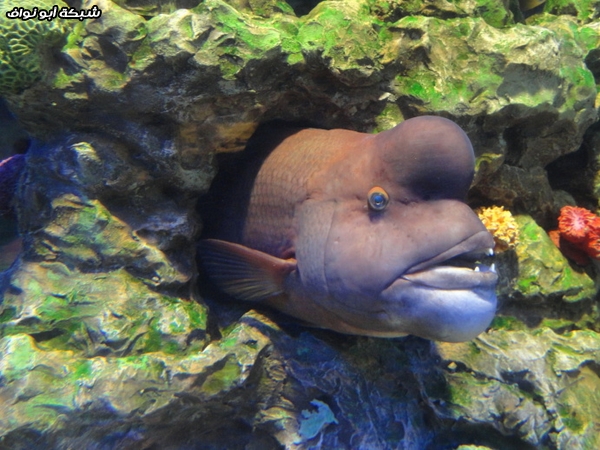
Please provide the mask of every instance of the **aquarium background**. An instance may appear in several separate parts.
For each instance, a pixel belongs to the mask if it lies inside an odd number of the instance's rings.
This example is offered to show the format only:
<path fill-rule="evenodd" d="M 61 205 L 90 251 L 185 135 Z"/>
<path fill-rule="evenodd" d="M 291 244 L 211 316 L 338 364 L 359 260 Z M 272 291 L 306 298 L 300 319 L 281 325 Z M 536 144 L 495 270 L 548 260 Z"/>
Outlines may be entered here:
<path fill-rule="evenodd" d="M 319 2 L 295 0 L 67 1 L 0 1 L 0 94 L 6 103 L 0 118 L 2 158 L 25 152 L 25 166 L 6 165 L 0 176 L 9 181 L 0 197 L 11 206 L 0 219 L 3 271 L 0 276 L 0 448 L 195 449 L 600 449 L 600 328 L 597 290 L 598 266 L 592 222 L 585 223 L 586 246 L 566 244 L 569 231 L 558 227 L 563 206 L 576 206 L 598 214 L 600 133 L 598 122 L 600 67 L 600 2 L 596 0 L 517 1 L 513 0 L 331 0 Z M 195 246 L 204 222 L 196 207 L 218 170 L 215 154 L 241 151 L 259 125 L 277 120 L 372 133 L 387 129 L 406 119 L 427 113 L 452 119 L 466 131 L 477 153 L 476 174 L 468 200 L 497 238 L 500 309 L 489 330 L 470 342 L 450 344 L 415 338 L 384 339 L 350 336 L 305 327 L 279 313 L 226 299 L 199 280 Z"/>

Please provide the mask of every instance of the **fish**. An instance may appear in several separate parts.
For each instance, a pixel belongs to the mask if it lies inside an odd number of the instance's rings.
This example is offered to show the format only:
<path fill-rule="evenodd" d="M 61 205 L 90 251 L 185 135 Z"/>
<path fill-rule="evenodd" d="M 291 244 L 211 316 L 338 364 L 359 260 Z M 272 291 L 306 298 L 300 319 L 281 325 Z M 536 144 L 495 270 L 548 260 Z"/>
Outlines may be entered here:
<path fill-rule="evenodd" d="M 494 239 L 465 200 L 474 175 L 475 158 L 471 142 L 463 130 L 451 120 L 435 116 L 419 116 L 404 121 L 388 130 L 375 134 L 339 129 L 268 127 L 251 138 L 245 151 L 246 162 L 227 169 L 224 164 L 210 188 L 205 205 L 199 209 L 206 226 L 197 247 L 200 270 L 221 290 L 233 297 L 274 308 L 309 325 L 348 334 L 381 337 L 416 336 L 436 341 L 459 342 L 473 339 L 490 325 L 497 308 L 495 288 L 498 277 L 494 265 L 487 262 L 493 253 Z"/>

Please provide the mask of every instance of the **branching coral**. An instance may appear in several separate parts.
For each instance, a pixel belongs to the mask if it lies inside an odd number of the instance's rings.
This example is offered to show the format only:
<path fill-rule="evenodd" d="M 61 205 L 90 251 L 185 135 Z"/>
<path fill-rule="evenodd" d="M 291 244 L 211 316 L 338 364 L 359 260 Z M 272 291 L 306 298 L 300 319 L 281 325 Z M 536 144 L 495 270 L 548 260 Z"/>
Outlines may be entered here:
<path fill-rule="evenodd" d="M 493 235 L 495 243 L 495 251 L 500 252 L 515 248 L 518 243 L 518 226 L 510 211 L 506 210 L 501 206 L 494 206 L 490 207 L 480 207 L 475 211 L 489 232 Z"/>

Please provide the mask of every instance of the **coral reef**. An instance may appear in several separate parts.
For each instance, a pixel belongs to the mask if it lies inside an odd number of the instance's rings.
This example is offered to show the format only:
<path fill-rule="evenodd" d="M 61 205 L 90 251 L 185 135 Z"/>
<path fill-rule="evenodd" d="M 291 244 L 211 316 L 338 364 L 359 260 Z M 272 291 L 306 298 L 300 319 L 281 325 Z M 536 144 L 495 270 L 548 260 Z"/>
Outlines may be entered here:
<path fill-rule="evenodd" d="M 50 9 L 55 5 L 59 8 L 68 6 L 64 2 L 43 0 L 37 1 L 19 1 L 5 0 L 0 3 L 0 95 L 19 92 L 35 83 L 43 74 L 44 69 L 48 64 L 45 59 L 52 59 L 52 50 L 60 48 L 64 42 L 70 27 L 66 20 L 56 18 L 52 21 L 31 19 L 30 20 L 10 19 L 5 15 L 15 7 L 21 7 L 31 10 L 35 8 Z"/>
<path fill-rule="evenodd" d="M 517 223 L 511 213 L 502 206 L 492 206 L 490 207 L 480 207 L 475 210 L 478 216 L 490 233 L 494 236 L 495 246 L 494 250 L 498 252 L 506 251 L 510 249 L 514 249 L 518 243 L 518 229 Z"/>

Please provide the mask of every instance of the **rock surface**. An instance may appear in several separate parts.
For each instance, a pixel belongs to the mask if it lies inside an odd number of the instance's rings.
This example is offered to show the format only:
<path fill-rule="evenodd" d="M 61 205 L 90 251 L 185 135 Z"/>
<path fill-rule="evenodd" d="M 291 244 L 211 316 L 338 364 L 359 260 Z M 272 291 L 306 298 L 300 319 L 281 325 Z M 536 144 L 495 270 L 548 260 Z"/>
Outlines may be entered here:
<path fill-rule="evenodd" d="M 33 141 L 15 199 L 24 252 L 0 278 L 0 398 L 4 406 L 0 424 L 0 448 L 274 448 L 465 449 L 469 448 L 578 449 L 598 448 L 600 331 L 597 301 L 598 266 L 579 267 L 559 253 L 545 233 L 555 226 L 559 208 L 568 203 L 598 209 L 598 101 L 600 31 L 599 2 L 547 1 L 543 13 L 526 18 L 514 3 L 500 0 L 431 0 L 420 2 L 352 0 L 313 2 L 268 0 L 144 1 L 66 1 L 78 9 L 99 6 L 103 15 L 95 20 L 51 22 L 7 20 L 13 1 L 0 1 L 0 28 L 14 31 L 15 39 L 0 39 L 0 91 Z M 260 123 L 278 119 L 366 131 L 382 130 L 417 114 L 437 114 L 456 120 L 470 135 L 477 153 L 477 175 L 469 198 L 474 206 L 500 204 L 518 216 L 519 246 L 497 256 L 502 307 L 490 330 L 468 344 L 442 344 L 411 337 L 391 340 L 353 337 L 304 328 L 271 311 L 248 311 L 248 306 L 224 301 L 198 283 L 194 244 L 203 224 L 194 207 L 216 173 L 215 153 L 240 151 Z M 19 42 L 28 26 L 34 31 L 32 42 Z"/>

